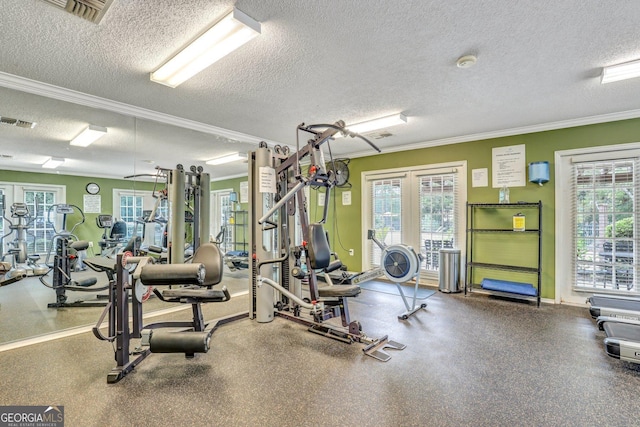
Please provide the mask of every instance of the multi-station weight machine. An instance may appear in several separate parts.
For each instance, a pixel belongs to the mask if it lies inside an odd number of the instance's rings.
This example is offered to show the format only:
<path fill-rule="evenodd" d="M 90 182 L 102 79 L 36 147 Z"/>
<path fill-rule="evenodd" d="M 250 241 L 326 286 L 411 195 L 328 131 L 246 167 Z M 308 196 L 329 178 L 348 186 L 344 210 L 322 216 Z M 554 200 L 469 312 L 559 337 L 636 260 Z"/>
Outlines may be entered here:
<path fill-rule="evenodd" d="M 365 138 L 346 129 L 343 121 L 332 124 L 312 125 L 298 125 L 297 132 L 310 133 L 313 137 L 301 149 L 298 145 L 296 153 L 291 153 L 288 147 L 275 146 L 272 150 L 264 142 L 249 157 L 249 191 L 250 197 L 249 246 L 251 250 L 251 290 L 250 317 L 261 323 L 271 322 L 277 315 L 309 326 L 309 331 L 349 343 L 358 342 L 366 345 L 363 351 L 368 355 L 383 361 L 391 359 L 384 349 L 404 349 L 405 345 L 389 340 L 387 336 L 375 339 L 368 337 L 363 331 L 359 322 L 350 319 L 347 300 L 362 292 L 357 284 L 341 285 L 332 283 L 329 274 L 342 266 L 339 260 L 331 260 L 332 255 L 323 226 L 328 214 L 329 199 L 327 195 L 322 221 L 314 224 L 309 223 L 304 187 L 325 188 L 328 195 L 335 182 L 335 178 L 325 165 L 324 155 L 321 147 L 340 131 L 346 136 L 361 138 L 379 152 L 376 146 Z M 309 176 L 303 176 L 300 159 L 310 157 Z M 327 286 L 318 284 L 318 274 L 324 275 Z M 331 318 L 341 318 L 341 325 L 336 325 Z M 303 314 L 303 310 L 308 310 L 309 315 Z"/>
<path fill-rule="evenodd" d="M 208 323 L 203 320 L 202 303 L 227 302 L 231 296 L 225 286 L 220 289 L 211 289 L 222 281 L 223 273 L 222 253 L 216 245 L 208 242 L 209 226 L 210 175 L 193 166 L 187 171 L 180 164 L 174 169 L 161 169 L 167 180 L 167 193 L 170 213 L 168 232 L 168 264 L 155 263 L 154 257 L 146 256 L 136 256 L 127 252 L 117 254 L 116 261 L 99 256 L 85 261 L 92 268 L 110 272 L 114 278 L 109 290 L 109 301 L 93 330 L 94 335 L 99 339 L 113 343 L 116 365 L 107 376 L 108 383 L 115 383 L 123 378 L 152 353 L 183 353 L 188 358 L 194 357 L 196 353 L 206 353 L 210 347 L 211 336 L 218 326 L 246 316 L 246 313 Z M 143 324 L 143 308 L 144 296 L 148 291 L 145 287 L 152 287 L 154 295 L 161 301 L 191 305 L 193 317 L 191 321 L 168 321 Z M 194 253 L 190 263 L 185 263 L 185 217 L 185 206 L 193 219 L 192 242 Z M 106 335 L 102 329 L 102 324 L 106 317 L 108 321 Z M 157 287 L 171 287 L 160 292 Z M 133 345 L 132 340 L 139 340 L 137 345 Z"/>

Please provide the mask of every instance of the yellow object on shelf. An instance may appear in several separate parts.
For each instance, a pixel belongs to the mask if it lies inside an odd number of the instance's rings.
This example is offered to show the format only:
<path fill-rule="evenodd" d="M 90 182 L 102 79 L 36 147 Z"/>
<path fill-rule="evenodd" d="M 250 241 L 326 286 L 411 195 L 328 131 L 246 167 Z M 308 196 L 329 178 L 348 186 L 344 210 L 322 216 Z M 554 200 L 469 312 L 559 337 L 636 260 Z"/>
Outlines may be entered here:
<path fill-rule="evenodd" d="M 516 231 L 525 231 L 525 217 L 522 213 L 518 213 L 513 216 L 513 230 Z"/>

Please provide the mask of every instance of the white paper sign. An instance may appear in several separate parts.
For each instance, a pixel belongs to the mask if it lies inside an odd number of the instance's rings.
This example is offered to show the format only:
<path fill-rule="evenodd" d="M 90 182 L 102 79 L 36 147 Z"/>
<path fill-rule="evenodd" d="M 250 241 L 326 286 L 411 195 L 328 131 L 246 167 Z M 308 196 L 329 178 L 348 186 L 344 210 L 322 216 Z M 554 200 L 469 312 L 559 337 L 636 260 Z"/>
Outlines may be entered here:
<path fill-rule="evenodd" d="M 240 182 L 240 203 L 248 203 L 248 181 L 243 181 L 245 182 Z"/>
<path fill-rule="evenodd" d="M 318 206 L 325 206 L 326 197 L 326 193 L 318 192 Z"/>
<path fill-rule="evenodd" d="M 508 187 L 521 187 L 526 185 L 526 173 L 525 150 L 525 144 L 520 145 L 492 148 L 492 184 L 493 188 L 500 188 L 506 185 Z"/>
<path fill-rule="evenodd" d="M 342 194 L 342 204 L 345 206 L 351 205 L 351 191 L 344 191 Z"/>
<path fill-rule="evenodd" d="M 267 166 L 259 168 L 259 193 L 269 193 L 276 194 L 276 176 L 275 169 Z"/>
<path fill-rule="evenodd" d="M 472 169 L 472 187 L 488 187 L 488 168 L 481 168 L 479 169 Z"/>
<path fill-rule="evenodd" d="M 83 197 L 83 209 L 84 213 L 101 213 L 101 195 L 86 195 L 86 193 Z"/>

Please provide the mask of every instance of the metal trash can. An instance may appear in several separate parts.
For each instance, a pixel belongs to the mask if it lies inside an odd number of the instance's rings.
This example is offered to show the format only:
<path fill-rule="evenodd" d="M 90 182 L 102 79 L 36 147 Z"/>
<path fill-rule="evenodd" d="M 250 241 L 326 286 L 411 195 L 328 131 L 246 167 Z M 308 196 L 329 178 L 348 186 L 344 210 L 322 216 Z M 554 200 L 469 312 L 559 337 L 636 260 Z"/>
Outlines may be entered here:
<path fill-rule="evenodd" d="M 457 249 L 446 248 L 439 251 L 439 290 L 446 293 L 455 293 L 461 291 L 460 282 L 460 265 L 461 251 Z"/>

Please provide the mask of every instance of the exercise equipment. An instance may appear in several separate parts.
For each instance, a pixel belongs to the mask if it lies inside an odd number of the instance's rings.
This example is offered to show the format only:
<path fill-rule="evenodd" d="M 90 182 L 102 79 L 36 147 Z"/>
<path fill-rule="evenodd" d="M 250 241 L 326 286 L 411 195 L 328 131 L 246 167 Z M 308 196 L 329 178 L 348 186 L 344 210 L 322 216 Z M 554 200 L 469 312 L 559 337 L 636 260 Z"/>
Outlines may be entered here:
<path fill-rule="evenodd" d="M 2 256 L 0 270 L 4 274 L 0 280 L 0 286 L 13 283 L 27 276 L 39 276 L 48 273 L 48 267 L 37 263 L 40 258 L 39 254 L 28 254 L 27 245 L 27 238 L 28 232 L 37 218 L 37 215 L 32 215 L 26 203 L 13 203 L 10 208 L 10 218 L 7 218 L 5 210 L 5 199 L 3 194 L 0 198 L 0 207 L 3 219 L 8 226 L 9 231 L 0 238 L 0 244 L 4 250 L 4 239 L 15 233 L 15 238 L 11 241 L 7 243 L 8 250 Z M 6 255 L 10 257 L 11 262 L 5 262 Z"/>
<path fill-rule="evenodd" d="M 537 289 L 532 284 L 526 283 L 502 280 L 486 278 L 481 280 L 481 287 L 482 289 L 513 294 L 537 297 Z"/>
<path fill-rule="evenodd" d="M 116 279 L 109 293 L 109 302 L 92 331 L 99 340 L 115 343 L 114 349 L 117 366 L 107 374 L 107 383 L 119 382 L 151 353 L 184 353 L 186 358 L 193 358 L 196 353 L 207 353 L 210 347 L 211 335 L 221 325 L 247 316 L 244 314 L 232 316 L 213 323 L 206 323 L 203 318 L 201 304 L 227 301 L 231 298 L 225 285 L 219 290 L 210 289 L 221 282 L 223 266 L 221 253 L 215 244 L 207 243 L 202 245 L 196 250 L 191 264 L 153 264 L 154 260 L 150 257 L 133 257 L 126 253 L 118 254 L 112 271 Z M 154 286 L 153 292 L 162 301 L 174 303 L 190 304 L 192 309 L 192 321 L 157 322 L 145 325 L 143 321 L 143 304 L 144 286 Z M 108 317 L 107 336 L 100 330 L 106 316 Z M 157 287 L 186 285 L 187 286 L 158 291 Z M 140 339 L 139 347 L 131 349 L 131 339 Z M 130 326 L 129 319 L 131 314 L 133 320 Z"/>
<path fill-rule="evenodd" d="M 361 138 L 379 152 L 375 145 L 365 138 L 346 129 L 342 120 L 333 124 L 299 125 L 296 131 L 311 134 L 312 138 L 301 149 L 298 141 L 296 153 L 291 153 L 288 147 L 274 146 L 272 150 L 263 142 L 256 151 L 249 154 L 249 228 L 249 241 L 251 270 L 251 302 L 250 317 L 260 323 L 270 322 L 278 316 L 307 325 L 312 332 L 348 343 L 360 342 L 367 346 L 362 350 L 368 355 L 383 361 L 391 359 L 384 348 L 403 349 L 405 345 L 389 340 L 387 336 L 375 339 L 368 337 L 362 330 L 360 323 L 350 318 L 347 299 L 355 297 L 361 292 L 358 285 L 334 285 L 328 274 L 342 267 L 340 260 L 331 261 L 331 253 L 323 226 L 327 216 L 330 197 L 326 197 L 323 220 L 311 225 L 308 217 L 305 187 L 326 189 L 328 196 L 335 183 L 334 174 L 327 167 L 321 145 L 329 145 L 329 140 L 340 131 L 347 136 Z M 303 176 L 299 160 L 308 156 L 310 160 L 307 176 Z M 324 275 L 327 286 L 318 286 L 318 275 Z M 341 326 L 336 326 L 328 322 L 332 318 L 341 318 Z M 301 233 L 301 240 L 296 238 L 296 228 Z M 303 295 L 302 282 L 306 285 L 306 295 Z M 309 316 L 303 315 L 302 309 L 309 310 Z"/>
<path fill-rule="evenodd" d="M 106 257 L 113 257 L 118 251 L 124 242 L 127 234 L 127 226 L 125 221 L 119 220 L 114 220 L 112 215 L 106 214 L 99 214 L 96 219 L 96 223 L 97 227 L 103 230 L 103 234 L 98 244 L 100 248 L 100 255 Z"/>
<path fill-rule="evenodd" d="M 628 362 L 640 364 L 640 321 L 618 317 L 600 316 L 597 320 L 598 329 L 605 331 L 606 337 L 604 340 L 605 351 L 609 356 L 623 360 Z"/>
<path fill-rule="evenodd" d="M 593 318 L 597 318 L 603 316 L 611 318 L 615 318 L 618 317 L 624 319 L 636 320 L 640 321 L 640 300 L 636 297 L 632 297 L 620 295 L 613 295 L 595 294 L 586 300 L 590 305 L 590 313 Z"/>
<path fill-rule="evenodd" d="M 612 357 L 629 362 L 640 364 L 640 299 L 621 295 L 595 294 L 586 300 L 590 305 L 590 315 L 596 319 L 598 328 L 605 332 L 604 347 L 607 354 Z"/>
<path fill-rule="evenodd" d="M 186 259 L 192 256 L 194 250 L 202 243 L 208 241 L 210 220 L 210 175 L 204 172 L 201 166 L 190 166 L 188 170 L 180 163 L 173 169 L 156 167 L 156 173 L 151 175 L 147 174 L 130 175 L 124 178 L 131 178 L 143 176 L 151 176 L 155 177 L 153 197 L 157 199 L 153 209 L 143 220 L 146 224 L 157 220 L 157 210 L 161 200 L 168 199 L 169 211 L 169 217 L 166 223 L 166 242 L 163 242 L 162 247 L 167 249 L 167 262 L 174 264 L 184 263 Z M 165 188 L 157 189 L 163 180 Z M 191 227 L 187 234 L 186 224 Z"/>
<path fill-rule="evenodd" d="M 422 258 L 420 254 L 416 253 L 411 246 L 400 244 L 387 245 L 377 239 L 375 235 L 375 230 L 368 230 L 368 239 L 373 241 L 382 250 L 380 265 L 387 279 L 396 284 L 399 293 L 407 310 L 397 317 L 403 320 L 407 320 L 411 315 L 415 314 L 418 310 L 426 308 L 427 304 L 423 303 L 417 305 L 417 300 L 420 276 Z M 408 299 L 403 290 L 401 284 L 415 279 L 412 299 L 410 305 Z"/>
<path fill-rule="evenodd" d="M 96 286 L 97 278 L 93 277 L 77 281 L 71 278 L 71 270 L 79 270 L 83 268 L 82 260 L 78 256 L 89 248 L 89 242 L 79 240 L 74 233 L 75 229 L 85 222 L 85 215 L 80 207 L 70 204 L 54 204 L 48 209 L 47 216 L 48 221 L 55 233 L 51 240 L 51 246 L 46 257 L 49 261 L 53 248 L 55 248 L 50 270 L 52 274 L 52 283 L 47 282 L 44 275 L 39 278 L 40 282 L 45 286 L 54 290 L 56 294 L 56 302 L 47 304 L 49 308 L 83 307 L 103 307 L 107 303 L 102 301 L 93 301 L 77 300 L 73 302 L 68 302 L 67 291 L 98 292 L 109 289 L 109 284 Z M 68 215 L 78 214 L 80 218 L 70 230 L 66 230 Z M 54 210 L 57 215 L 62 215 L 61 230 L 57 230 L 51 218 Z"/>

